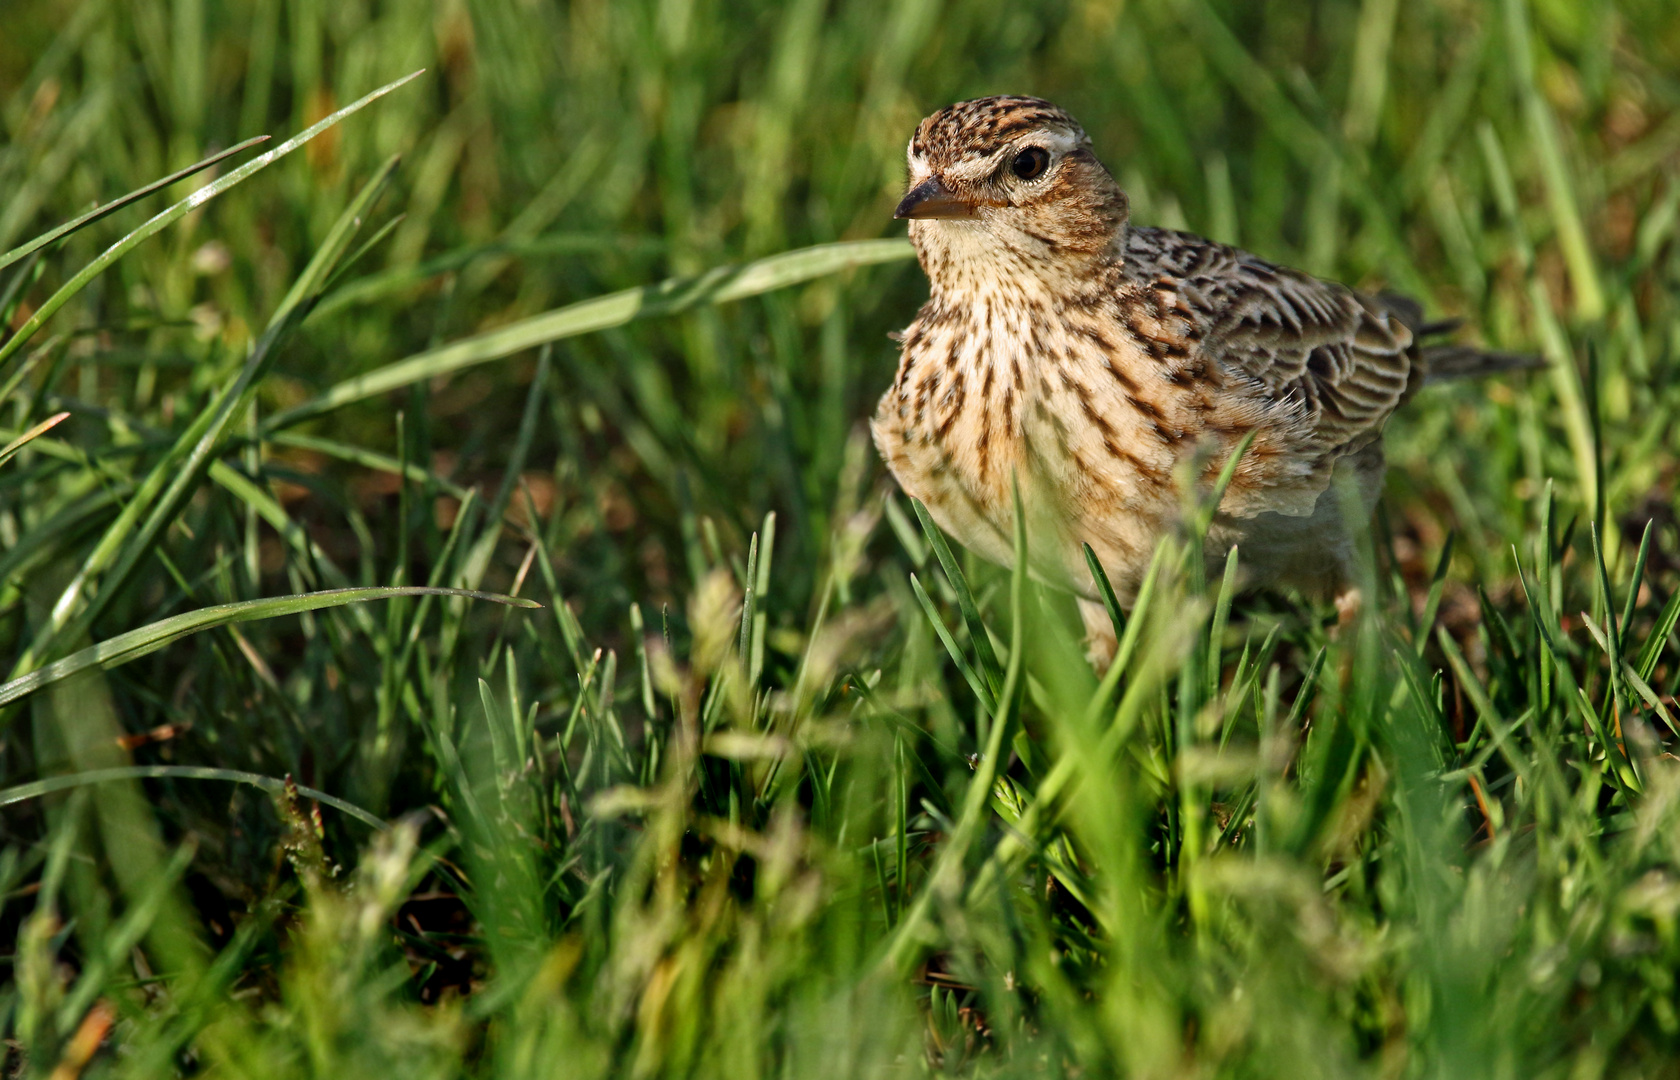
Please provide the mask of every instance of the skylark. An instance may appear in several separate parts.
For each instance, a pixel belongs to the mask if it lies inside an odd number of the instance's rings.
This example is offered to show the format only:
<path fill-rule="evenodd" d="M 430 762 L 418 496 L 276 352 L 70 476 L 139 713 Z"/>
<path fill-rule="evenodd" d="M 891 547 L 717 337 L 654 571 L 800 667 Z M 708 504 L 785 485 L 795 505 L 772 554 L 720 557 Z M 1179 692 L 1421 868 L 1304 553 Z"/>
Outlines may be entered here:
<path fill-rule="evenodd" d="M 931 296 L 902 337 L 901 365 L 872 422 L 874 441 L 903 489 L 926 504 L 936 523 L 967 546 L 1005 567 L 1013 563 L 1013 484 L 1018 484 L 1028 513 L 1034 574 L 1079 594 L 1099 657 L 1108 626 L 1080 545 L 1090 543 L 1123 604 L 1130 607 L 1158 542 L 1182 517 L 1181 477 L 1206 490 L 1245 435 L 1254 435 L 1216 512 L 1205 551 L 1220 566 L 1235 545 L 1246 585 L 1297 589 L 1308 596 L 1354 602 L 1354 546 L 1339 489 L 1353 493 L 1356 514 L 1368 519 L 1382 485 L 1384 424 L 1433 368 L 1501 367 L 1511 359 L 1450 346 L 1421 348 L 1418 338 L 1448 325 L 1424 326 L 1417 304 L 1394 296 L 1367 296 L 1192 234 L 1129 224 L 1128 201 L 1073 118 L 1049 101 L 1007 95 L 953 104 L 922 120 L 908 146 L 909 191 L 898 207 L 931 285 Z"/>

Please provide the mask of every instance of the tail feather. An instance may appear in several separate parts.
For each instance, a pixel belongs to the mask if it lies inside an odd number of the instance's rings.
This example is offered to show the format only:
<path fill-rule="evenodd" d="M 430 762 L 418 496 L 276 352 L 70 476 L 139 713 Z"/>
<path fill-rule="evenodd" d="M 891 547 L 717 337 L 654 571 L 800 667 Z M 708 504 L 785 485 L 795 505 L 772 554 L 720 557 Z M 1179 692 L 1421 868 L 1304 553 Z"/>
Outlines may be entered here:
<path fill-rule="evenodd" d="M 1423 348 L 1420 354 L 1427 385 L 1451 379 L 1482 377 L 1509 372 L 1542 369 L 1548 365 L 1542 357 L 1531 354 L 1517 354 L 1483 350 L 1461 345 L 1436 345 Z"/>
<path fill-rule="evenodd" d="M 1453 317 L 1421 324 L 1413 327 L 1414 335 L 1420 337 L 1429 337 L 1452 332 L 1464 325 L 1465 319 Z"/>
<path fill-rule="evenodd" d="M 1479 377 L 1515 371 L 1542 369 L 1548 365 L 1543 358 L 1530 354 L 1517 354 L 1485 350 L 1458 344 L 1421 345 L 1418 353 L 1425 383 L 1430 384 L 1451 379 Z M 1422 305 L 1414 299 L 1397 293 L 1385 291 L 1375 298 L 1380 305 L 1411 330 L 1415 340 L 1442 335 L 1458 329 L 1463 323 L 1463 319 L 1453 318 L 1424 322 Z"/>

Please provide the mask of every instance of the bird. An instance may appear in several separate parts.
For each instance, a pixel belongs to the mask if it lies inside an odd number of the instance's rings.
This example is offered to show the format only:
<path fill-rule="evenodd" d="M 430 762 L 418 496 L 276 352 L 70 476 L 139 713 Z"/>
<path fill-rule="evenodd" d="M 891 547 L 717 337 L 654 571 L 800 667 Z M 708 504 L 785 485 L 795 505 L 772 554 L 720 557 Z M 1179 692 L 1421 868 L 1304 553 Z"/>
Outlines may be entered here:
<path fill-rule="evenodd" d="M 1390 416 L 1429 378 L 1530 366 L 1524 358 L 1423 341 L 1458 324 L 1423 321 L 1421 304 L 1394 294 L 1368 295 L 1191 233 L 1132 224 L 1128 200 L 1074 117 L 1050 101 L 1028 96 L 994 96 L 950 104 L 922 120 L 907 145 L 908 190 L 897 207 L 930 285 L 928 299 L 901 335 L 899 367 L 870 424 L 877 449 L 902 490 L 922 502 L 940 528 L 990 562 L 1013 564 L 1016 491 L 1026 512 L 1032 575 L 1077 596 L 1094 661 L 1113 654 L 1114 631 L 1083 550 L 1089 544 L 1122 607 L 1131 608 L 1159 542 L 1185 522 L 1186 488 L 1208 494 L 1234 451 L 1247 443 L 1208 525 L 1203 555 L 1214 573 L 1235 546 L 1242 588 L 1293 591 L 1312 601 L 1334 600 L 1345 622 L 1359 607 L 1356 532 L 1371 517 L 1384 479 L 1383 430 Z"/>

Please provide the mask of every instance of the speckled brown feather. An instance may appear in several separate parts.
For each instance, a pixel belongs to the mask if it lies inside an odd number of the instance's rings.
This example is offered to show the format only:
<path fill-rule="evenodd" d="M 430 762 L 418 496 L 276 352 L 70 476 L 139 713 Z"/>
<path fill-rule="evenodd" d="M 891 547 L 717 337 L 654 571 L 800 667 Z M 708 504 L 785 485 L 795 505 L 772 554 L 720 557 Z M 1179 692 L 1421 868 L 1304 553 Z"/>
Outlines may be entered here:
<path fill-rule="evenodd" d="M 936 179 L 964 215 L 910 221 L 910 235 L 932 287 L 928 301 L 903 336 L 900 368 L 873 421 L 876 444 L 905 491 L 924 501 L 940 526 L 993 561 L 1011 563 L 1012 477 L 1018 478 L 1035 533 L 1053 532 L 1053 541 L 1034 540 L 1034 571 L 1090 597 L 1080 543 L 1091 543 L 1124 601 L 1129 604 L 1159 537 L 1178 520 L 1180 474 L 1208 484 L 1243 436 L 1254 434 L 1209 535 L 1214 556 L 1240 544 L 1248 582 L 1334 595 L 1347 587 L 1353 554 L 1342 511 L 1326 493 L 1336 475 L 1347 474 L 1369 511 L 1382 478 L 1382 426 L 1425 374 L 1415 339 L 1416 307 L 1405 300 L 1369 297 L 1190 234 L 1130 226 L 1127 201 L 1071 116 L 1046 100 L 999 96 L 951 105 L 922 121 L 908 147 L 911 187 Z M 1047 152 L 1051 164 L 1030 181 L 1016 177 L 1010 164 L 1032 146 Z"/>

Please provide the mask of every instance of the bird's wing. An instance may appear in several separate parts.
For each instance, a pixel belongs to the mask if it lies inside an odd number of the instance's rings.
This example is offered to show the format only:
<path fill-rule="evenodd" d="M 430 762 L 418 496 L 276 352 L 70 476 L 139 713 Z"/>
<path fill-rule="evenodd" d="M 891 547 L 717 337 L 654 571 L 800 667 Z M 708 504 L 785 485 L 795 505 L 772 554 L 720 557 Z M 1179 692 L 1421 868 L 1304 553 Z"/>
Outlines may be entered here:
<path fill-rule="evenodd" d="M 1184 362 L 1224 385 L 1221 395 L 1240 427 L 1256 429 L 1256 442 L 1223 509 L 1244 514 L 1272 510 L 1288 514 L 1308 514 L 1329 481 L 1335 461 L 1376 441 L 1389 416 L 1407 396 L 1417 376 L 1408 301 L 1370 297 L 1200 237 L 1164 230 L 1134 229 L 1129 237 L 1127 254 L 1131 280 L 1151 301 L 1159 319 L 1196 344 Z"/>

